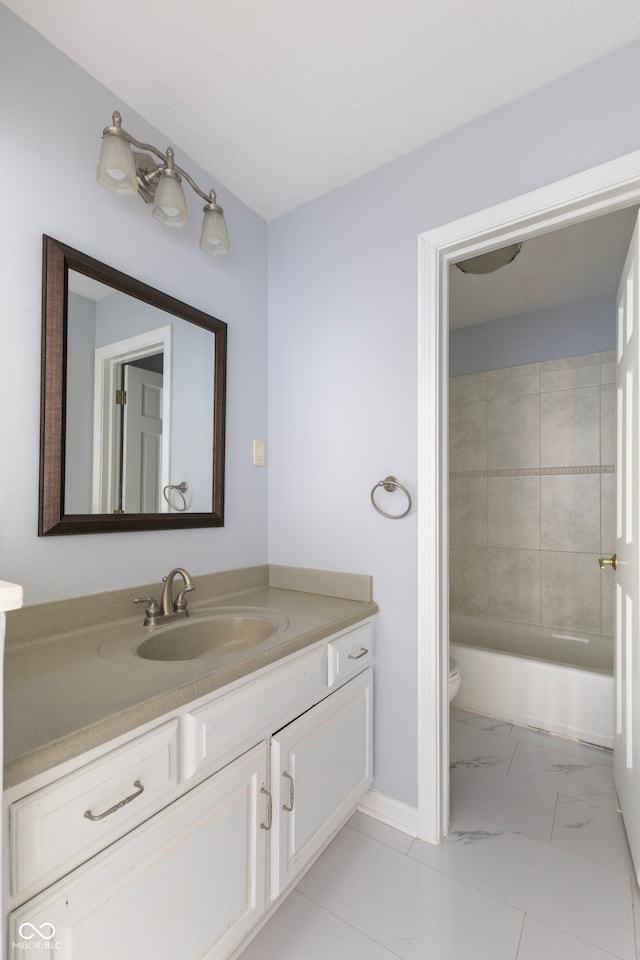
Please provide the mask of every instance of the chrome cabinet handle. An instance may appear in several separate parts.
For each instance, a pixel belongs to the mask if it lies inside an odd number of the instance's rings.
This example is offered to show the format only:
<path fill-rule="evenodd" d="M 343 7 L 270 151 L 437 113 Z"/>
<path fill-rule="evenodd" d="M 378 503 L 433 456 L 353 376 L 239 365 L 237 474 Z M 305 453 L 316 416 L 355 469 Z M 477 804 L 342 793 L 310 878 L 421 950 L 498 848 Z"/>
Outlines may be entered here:
<path fill-rule="evenodd" d="M 295 795 L 294 794 L 294 781 L 292 776 L 285 771 L 285 772 L 281 775 L 289 780 L 289 805 L 283 803 L 282 810 L 289 812 L 293 811 Z"/>
<path fill-rule="evenodd" d="M 133 800 L 141 795 L 144 791 L 144 787 L 139 780 L 135 780 L 133 785 L 137 790 L 102 813 L 97 815 L 93 814 L 89 809 L 84 812 L 84 817 L 93 821 L 98 821 L 103 819 L 120 809 Z"/>
<path fill-rule="evenodd" d="M 369 652 L 367 648 L 361 647 L 361 652 L 357 655 L 348 654 L 348 659 L 355 660 L 359 659 L 366 655 Z"/>
<path fill-rule="evenodd" d="M 272 821 L 272 798 L 270 793 L 263 785 L 260 792 L 266 795 L 267 799 L 267 824 L 261 823 L 260 828 L 267 831 L 271 829 Z"/>

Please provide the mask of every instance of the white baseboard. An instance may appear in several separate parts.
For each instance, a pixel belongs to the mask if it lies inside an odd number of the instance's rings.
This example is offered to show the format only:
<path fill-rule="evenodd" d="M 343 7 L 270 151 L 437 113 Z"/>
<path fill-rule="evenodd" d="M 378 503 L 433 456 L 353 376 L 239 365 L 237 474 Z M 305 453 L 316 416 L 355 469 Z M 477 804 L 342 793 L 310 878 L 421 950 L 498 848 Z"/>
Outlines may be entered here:
<path fill-rule="evenodd" d="M 382 794 L 374 790 L 369 790 L 360 801 L 358 808 L 361 812 L 411 836 L 417 837 L 417 829 L 418 817 L 416 808 Z"/>

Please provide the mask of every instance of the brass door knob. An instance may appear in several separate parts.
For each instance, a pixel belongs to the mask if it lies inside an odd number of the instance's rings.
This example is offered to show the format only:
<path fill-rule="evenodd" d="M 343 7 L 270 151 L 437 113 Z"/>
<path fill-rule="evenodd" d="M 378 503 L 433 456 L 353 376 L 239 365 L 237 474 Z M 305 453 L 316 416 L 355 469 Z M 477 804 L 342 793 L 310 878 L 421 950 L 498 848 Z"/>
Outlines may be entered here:
<path fill-rule="evenodd" d="M 611 566 L 615 571 L 617 568 L 617 555 L 613 554 L 610 558 L 599 558 L 599 565 L 601 570 L 604 570 L 606 566 Z"/>

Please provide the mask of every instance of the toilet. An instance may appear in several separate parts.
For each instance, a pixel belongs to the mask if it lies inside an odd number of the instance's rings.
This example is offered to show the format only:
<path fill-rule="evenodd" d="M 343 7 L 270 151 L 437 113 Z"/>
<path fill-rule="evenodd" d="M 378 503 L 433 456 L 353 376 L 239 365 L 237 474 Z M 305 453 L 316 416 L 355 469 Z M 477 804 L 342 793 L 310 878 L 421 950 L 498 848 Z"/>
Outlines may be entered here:
<path fill-rule="evenodd" d="M 448 699 L 450 703 L 458 692 L 461 684 L 461 675 L 459 666 L 455 658 L 449 657 L 448 693 Z"/>

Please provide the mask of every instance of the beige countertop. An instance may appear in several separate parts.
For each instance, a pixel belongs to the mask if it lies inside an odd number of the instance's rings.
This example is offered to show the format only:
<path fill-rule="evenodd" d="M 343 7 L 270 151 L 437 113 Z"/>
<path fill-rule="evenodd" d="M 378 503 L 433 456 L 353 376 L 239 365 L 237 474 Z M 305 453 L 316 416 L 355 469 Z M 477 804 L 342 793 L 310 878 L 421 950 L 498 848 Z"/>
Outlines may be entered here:
<path fill-rule="evenodd" d="M 146 661 L 127 651 L 113 654 L 119 634 L 147 636 L 150 630 L 142 628 L 143 612 L 129 613 L 132 595 L 141 595 L 131 590 L 106 595 L 105 604 L 86 605 L 89 598 L 66 602 L 70 614 L 65 624 L 64 601 L 15 612 L 15 630 L 9 620 L 5 658 L 4 787 L 12 786 L 302 649 L 376 613 L 379 607 L 370 599 L 370 578 L 351 575 L 336 583 L 334 575 L 283 567 L 248 568 L 251 574 L 229 579 L 229 574 L 194 577 L 201 595 L 191 594 L 192 622 L 207 612 L 227 607 L 261 608 L 286 618 L 275 643 L 260 644 L 237 655 L 186 661 Z M 224 594 L 223 590 L 239 584 L 250 588 Z M 329 596 L 319 592 L 323 587 L 343 596 Z M 95 610 L 92 618 L 85 609 Z"/>

